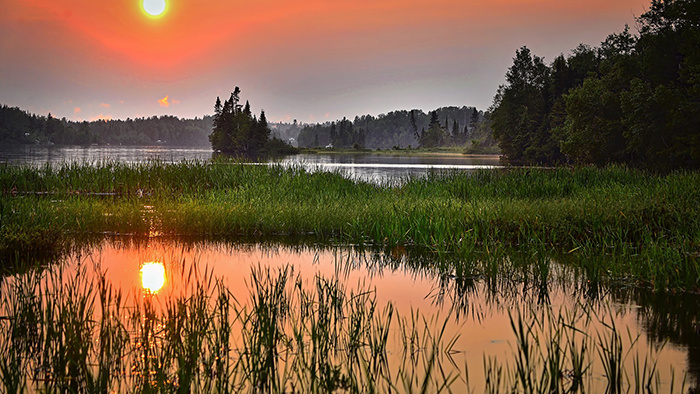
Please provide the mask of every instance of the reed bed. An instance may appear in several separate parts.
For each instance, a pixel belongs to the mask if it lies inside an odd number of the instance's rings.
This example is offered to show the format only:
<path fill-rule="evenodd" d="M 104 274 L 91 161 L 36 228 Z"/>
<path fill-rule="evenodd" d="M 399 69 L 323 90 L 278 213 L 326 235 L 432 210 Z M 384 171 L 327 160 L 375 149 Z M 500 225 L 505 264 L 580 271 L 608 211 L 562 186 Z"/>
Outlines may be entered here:
<path fill-rule="evenodd" d="M 127 292 L 113 286 L 99 265 L 92 265 L 85 258 L 72 265 L 61 264 L 7 279 L 0 286 L 0 391 L 10 393 L 31 391 L 54 392 L 394 392 L 520 392 L 524 393 L 645 392 L 686 392 L 691 382 L 657 367 L 659 347 L 645 344 L 614 324 L 616 312 L 609 304 L 579 304 L 570 309 L 535 303 L 514 308 L 510 320 L 512 330 L 511 351 L 506 357 L 484 356 L 484 381 L 470 380 L 469 365 L 454 362 L 456 336 L 448 334 L 447 323 L 453 316 L 427 316 L 415 311 L 401 316 L 391 303 L 379 304 L 374 291 L 364 285 L 350 286 L 337 277 L 302 278 L 291 266 L 274 269 L 258 265 L 250 271 L 247 289 L 230 290 L 223 279 L 214 277 L 209 270 L 194 262 L 173 266 L 179 288 L 172 293 L 152 294 L 139 291 Z"/>
<path fill-rule="evenodd" d="M 508 392 L 529 393 L 581 393 L 590 392 L 623 393 L 695 392 L 690 378 L 685 374 L 677 375 L 672 365 L 668 371 L 660 371 L 657 364 L 659 355 L 665 344 L 640 344 L 641 335 L 636 336 L 616 326 L 614 318 L 617 312 L 608 303 L 599 308 L 588 304 L 580 304 L 571 309 L 539 308 L 531 306 L 517 309 L 510 316 L 510 323 L 514 336 L 512 357 L 505 360 L 485 356 L 483 364 L 486 377 L 485 392 L 492 393 Z"/>
<path fill-rule="evenodd" d="M 430 249 L 439 254 L 471 255 L 506 248 L 516 248 L 538 254 L 573 255 L 577 263 L 599 277 L 627 280 L 655 288 L 692 291 L 700 289 L 700 201 L 700 173 L 686 172 L 656 175 L 622 167 L 594 168 L 518 169 L 493 171 L 431 173 L 428 177 L 409 179 L 399 184 L 376 185 L 350 180 L 338 173 L 310 172 L 300 168 L 217 161 L 195 162 L 124 164 L 112 162 L 69 164 L 56 167 L 0 166 L 0 252 L 5 256 L 60 250 L 82 236 L 113 234 L 194 236 L 214 238 L 255 237 L 311 237 L 317 242 L 338 242 L 389 247 L 414 246 Z"/>
<path fill-rule="evenodd" d="M 136 293 L 126 294 L 112 286 L 99 268 L 79 264 L 75 272 L 65 272 L 62 266 L 32 272 L 4 283 L 0 295 L 0 388 L 7 393 L 31 391 L 60 392 L 373 392 L 403 391 L 439 392 L 448 390 L 456 377 L 444 371 L 453 341 L 434 328 L 433 321 L 402 318 L 395 313 L 392 304 L 378 305 L 374 291 L 365 287 L 350 288 L 335 278 L 316 277 L 308 284 L 289 267 L 276 270 L 260 267 L 251 270 L 248 294 L 236 296 L 217 278 L 193 265 L 180 271 L 183 292 L 167 295 Z M 389 356 L 411 351 L 401 357 Z"/>

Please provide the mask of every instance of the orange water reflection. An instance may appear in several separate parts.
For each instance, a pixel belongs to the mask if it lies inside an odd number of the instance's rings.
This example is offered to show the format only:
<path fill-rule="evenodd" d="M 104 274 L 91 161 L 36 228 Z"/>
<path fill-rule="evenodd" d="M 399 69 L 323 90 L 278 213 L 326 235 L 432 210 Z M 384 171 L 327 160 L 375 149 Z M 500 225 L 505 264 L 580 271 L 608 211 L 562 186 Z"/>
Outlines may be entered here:
<path fill-rule="evenodd" d="M 494 357 L 504 361 L 511 360 L 516 345 L 510 323 L 510 315 L 525 310 L 542 301 L 542 295 L 533 293 L 516 294 L 512 297 L 496 297 L 481 284 L 477 283 L 465 293 L 444 288 L 439 277 L 429 269 L 410 269 L 406 263 L 410 257 L 403 253 L 392 257 L 403 263 L 381 264 L 376 259 L 392 259 L 391 251 L 385 256 L 343 248 L 320 249 L 242 244 L 231 245 L 170 243 L 152 239 L 141 245 L 107 244 L 93 251 L 91 259 L 100 261 L 102 267 L 107 269 L 114 284 L 126 291 L 145 285 L 138 282 L 138 273 L 143 271 L 141 261 L 161 261 L 157 277 L 164 271 L 169 273 L 163 288 L 149 290 L 159 298 L 188 291 L 188 284 L 205 271 L 221 279 L 239 301 L 245 302 L 249 295 L 250 271 L 259 266 L 275 269 L 291 266 L 310 287 L 315 276 L 338 279 L 350 288 L 362 287 L 375 289 L 377 301 L 382 304 L 391 302 L 401 316 L 407 317 L 416 311 L 436 321 L 447 318 L 446 337 L 457 337 L 450 356 L 460 376 L 465 376 L 464 369 L 468 369 L 468 380 L 457 379 L 457 387 L 481 390 L 486 379 L 483 364 L 486 357 Z M 623 334 L 622 339 L 624 349 L 632 349 L 626 358 L 630 372 L 634 362 L 650 357 L 652 362 L 656 362 L 662 387 L 679 386 L 688 367 L 686 347 L 669 344 L 657 351 L 660 342 L 647 336 L 637 314 L 639 307 L 633 303 L 613 300 L 596 309 L 605 324 L 613 325 Z M 564 289 L 552 288 L 545 297 L 553 313 L 570 314 L 579 303 L 586 303 L 583 294 Z M 576 329 L 593 337 L 605 326 L 582 319 L 582 325 Z M 593 380 L 603 381 L 605 372 L 600 365 L 592 365 L 590 371 Z M 599 356 L 591 349 L 591 359 L 596 360 Z M 461 304 L 458 312 L 452 307 Z M 395 346 L 401 346 L 397 339 Z"/>
<path fill-rule="evenodd" d="M 487 379 L 483 360 L 496 358 L 505 369 L 513 366 L 513 351 L 518 347 L 511 325 L 511 316 L 530 313 L 527 322 L 544 321 L 547 314 L 567 319 L 564 324 L 571 324 L 570 334 L 592 338 L 591 345 L 612 325 L 620 332 L 627 370 L 631 371 L 641 362 L 655 363 L 661 390 L 668 393 L 670 386 L 679 387 L 693 362 L 693 349 L 672 341 L 662 348 L 658 345 L 668 339 L 670 335 L 652 331 L 650 312 L 671 321 L 673 312 L 645 310 L 634 297 L 607 295 L 593 304 L 580 289 L 553 282 L 551 286 L 538 290 L 526 285 L 497 284 L 494 289 L 478 278 L 459 279 L 457 275 L 442 274 L 430 262 L 421 263 L 407 250 L 373 252 L 341 247 L 329 248 L 249 244 L 183 243 L 151 238 L 140 243 L 117 241 L 108 242 L 69 260 L 62 277 L 69 278 L 93 272 L 84 268 L 87 263 L 94 263 L 114 287 L 141 305 L 133 314 L 138 315 L 137 349 L 149 349 L 149 344 L 162 340 L 160 322 L 148 317 L 157 315 L 162 307 L 165 311 L 174 297 L 190 297 L 194 284 L 218 277 L 244 309 L 251 304 L 251 272 L 260 267 L 273 270 L 292 267 L 302 286 L 313 288 L 315 276 L 337 280 L 349 289 L 369 289 L 375 291 L 378 310 L 390 302 L 399 316 L 410 320 L 418 312 L 421 316 L 415 321 L 427 321 L 437 332 L 445 320 L 445 338 L 457 338 L 447 356 L 444 373 L 457 377 L 451 389 L 458 392 L 470 389 L 475 392 L 483 391 Z M 604 391 L 605 372 L 600 364 L 598 350 L 592 347 L 587 351 L 591 364 L 588 374 L 594 385 L 592 391 Z M 406 352 L 399 325 L 391 326 L 390 356 L 400 365 Z M 232 341 L 240 340 L 240 322 L 232 327 Z M 580 304 L 586 304 L 595 318 L 581 314 Z M 532 329 L 545 335 L 553 326 L 543 325 Z M 144 350 L 143 363 L 154 356 Z M 690 382 L 697 374 L 697 368 L 691 371 Z M 548 344 L 539 342 L 541 349 Z"/>

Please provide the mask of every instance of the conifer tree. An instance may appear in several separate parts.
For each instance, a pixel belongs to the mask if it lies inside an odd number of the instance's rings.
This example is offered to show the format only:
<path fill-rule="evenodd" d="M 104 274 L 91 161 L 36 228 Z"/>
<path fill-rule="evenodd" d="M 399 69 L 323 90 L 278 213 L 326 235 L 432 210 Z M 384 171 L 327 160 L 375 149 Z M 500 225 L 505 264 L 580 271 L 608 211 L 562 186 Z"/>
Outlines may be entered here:
<path fill-rule="evenodd" d="M 240 105 L 240 88 L 236 87 L 227 101 L 222 104 L 218 96 L 214 107 L 215 111 L 212 133 L 209 137 L 213 149 L 221 152 L 253 156 L 258 154 L 264 150 L 269 141 L 270 131 L 264 111 L 261 111 L 259 120 L 252 114 L 250 104 L 247 100 L 244 107 Z"/>

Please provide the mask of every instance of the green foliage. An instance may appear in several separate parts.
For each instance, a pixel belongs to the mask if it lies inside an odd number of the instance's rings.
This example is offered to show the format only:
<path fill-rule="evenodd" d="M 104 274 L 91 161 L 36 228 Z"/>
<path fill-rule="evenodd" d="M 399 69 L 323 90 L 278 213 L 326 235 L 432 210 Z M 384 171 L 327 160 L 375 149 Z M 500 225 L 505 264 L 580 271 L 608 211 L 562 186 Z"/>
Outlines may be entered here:
<path fill-rule="evenodd" d="M 240 89 L 236 86 L 229 99 L 222 104 L 218 96 L 215 105 L 215 112 L 213 120 L 213 130 L 209 137 L 212 147 L 216 151 L 231 155 L 238 155 L 248 157 L 254 157 L 261 154 L 277 151 L 293 151 L 292 147 L 284 148 L 280 146 L 283 142 L 277 139 L 270 145 L 270 136 L 271 132 L 264 111 L 261 111 L 259 119 L 252 115 L 250 104 L 246 101 L 245 107 L 240 104 Z"/>
<path fill-rule="evenodd" d="M 13 108 L 3 105 L 0 109 L 0 143 L 17 144 L 46 144 L 69 145 L 110 144 L 140 145 L 201 146 L 208 143 L 207 136 L 211 129 L 212 118 L 208 116 L 201 119 L 182 119 L 172 116 L 167 116 L 120 120 L 104 120 L 76 122 L 63 119 L 56 119 L 50 113 L 46 117 L 30 114 L 18 108 Z"/>
<path fill-rule="evenodd" d="M 18 108 L 14 108 L 4 105 L 0 106 L 0 143 L 31 144 L 37 143 L 48 144 L 82 145 L 89 144 L 97 140 L 88 123 L 69 122 L 64 118 L 60 120 L 55 118 L 49 113 L 46 117 L 30 114 Z"/>
<path fill-rule="evenodd" d="M 41 168 L 0 166 L 0 236 L 0 249 L 7 255 L 31 247 L 62 251 L 84 235 L 125 234 L 148 235 L 153 233 L 203 237 L 272 237 L 307 236 L 319 242 L 338 241 L 386 246 L 415 245 L 440 253 L 467 255 L 477 250 L 510 247 L 565 253 L 574 250 L 600 276 L 643 282 L 660 289 L 672 288 L 691 290 L 700 288 L 700 268 L 696 251 L 700 236 L 698 173 L 651 175 L 621 167 L 565 169 L 531 169 L 461 173 L 434 173 L 425 178 L 408 179 L 400 184 L 379 186 L 350 180 L 337 173 L 310 173 L 298 167 L 248 165 L 224 160 L 212 163 L 194 162 L 166 165 L 158 162 L 136 165 L 107 163 L 100 166 L 80 165 Z"/>
<path fill-rule="evenodd" d="M 165 116 L 120 120 L 97 120 L 88 124 L 91 132 L 95 137 L 95 142 L 103 144 L 122 145 L 155 145 L 178 146 L 206 146 L 210 143 L 207 138 L 211 130 L 213 120 L 211 116 L 206 116 L 202 118 L 184 119 L 166 115 Z"/>
<path fill-rule="evenodd" d="M 551 142 L 551 132 L 548 121 L 548 114 L 551 108 L 551 102 L 549 98 L 550 86 L 550 70 L 544 63 L 542 58 L 532 55 L 528 47 L 522 47 L 516 53 L 513 66 L 509 69 L 506 75 L 507 84 L 500 87 L 494 101 L 491 118 L 494 137 L 498 142 L 503 153 L 508 160 L 515 163 L 532 163 L 555 162 L 560 156 L 558 147 Z"/>
<path fill-rule="evenodd" d="M 561 142 L 562 150 L 573 162 L 581 164 L 591 163 L 601 165 L 611 162 L 619 162 L 623 160 L 625 150 L 621 118 L 620 93 L 611 91 L 610 85 L 603 80 L 590 78 L 585 80 L 582 87 L 573 90 L 565 97 L 567 112 L 567 116 Z"/>
<path fill-rule="evenodd" d="M 700 93 L 700 33 L 697 27 L 700 11 L 696 0 L 654 1 L 649 10 L 637 19 L 640 33 L 638 37 L 632 36 L 626 26 L 622 33 L 612 34 L 597 48 L 578 46 L 569 58 L 557 57 L 549 67 L 524 47 L 518 50 L 513 65 L 506 74 L 507 84 L 500 87 L 492 105 L 494 135 L 507 158 L 516 163 L 549 164 L 564 161 L 602 165 L 609 163 L 627 163 L 635 166 L 666 171 L 676 168 L 699 168 L 700 161 L 700 108 L 697 104 Z"/>

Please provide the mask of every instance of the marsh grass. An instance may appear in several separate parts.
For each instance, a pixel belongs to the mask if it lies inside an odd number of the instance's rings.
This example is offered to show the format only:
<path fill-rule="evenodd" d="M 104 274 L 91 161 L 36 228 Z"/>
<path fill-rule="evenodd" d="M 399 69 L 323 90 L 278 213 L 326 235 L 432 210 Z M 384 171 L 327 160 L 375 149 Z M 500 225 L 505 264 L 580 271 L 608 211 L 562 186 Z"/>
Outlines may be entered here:
<path fill-rule="evenodd" d="M 60 264 L 7 279 L 0 286 L 0 387 L 3 392 L 45 391 L 50 392 L 448 392 L 453 391 L 546 393 L 613 392 L 661 392 L 671 385 L 670 392 L 686 392 L 686 379 L 663 377 L 657 363 L 664 344 L 652 341 L 647 345 L 615 324 L 618 312 L 609 303 L 586 303 L 564 308 L 541 302 L 520 301 L 516 307 L 508 305 L 512 333 L 510 354 L 506 358 L 484 355 L 484 387 L 471 381 L 468 366 L 457 361 L 459 336 L 448 329 L 448 323 L 456 318 L 455 314 L 427 316 L 415 310 L 401 316 L 391 303 L 379 304 L 374 291 L 365 285 L 349 286 L 337 276 L 304 278 L 288 265 L 278 269 L 256 266 L 250 272 L 246 288 L 232 293 L 224 281 L 196 263 L 176 263 L 171 269 L 179 289 L 171 293 L 147 294 L 137 291 L 126 293 L 112 286 L 105 271 L 82 258 L 75 267 Z M 518 267 L 517 258 L 510 263 Z"/>
<path fill-rule="evenodd" d="M 664 347 L 664 343 L 648 345 L 646 351 L 641 349 L 640 336 L 621 332 L 612 319 L 616 314 L 608 304 L 600 308 L 589 305 L 579 304 L 575 308 L 557 311 L 554 307 L 524 307 L 509 315 L 514 338 L 513 359 L 500 360 L 496 357 L 485 355 L 483 364 L 486 380 L 484 392 L 555 393 L 575 393 L 596 392 L 617 393 L 666 392 L 693 392 L 688 390 L 686 375 L 680 380 L 680 387 L 676 386 L 675 371 L 671 367 L 670 376 L 662 378 L 657 366 L 658 355 Z"/>
<path fill-rule="evenodd" d="M 99 267 L 81 263 L 69 272 L 60 265 L 9 279 L 1 285 L 0 304 L 3 318 L 0 323 L 0 384 L 3 392 L 43 391 L 50 392 L 219 392 L 259 391 L 266 392 L 367 392 L 396 390 L 410 392 L 417 386 L 422 393 L 447 391 L 456 377 L 444 367 L 453 341 L 444 335 L 444 330 L 430 331 L 445 321 L 425 320 L 417 314 L 410 323 L 396 314 L 391 304 L 379 307 L 374 291 L 361 286 L 352 290 L 335 278 L 328 279 L 317 276 L 309 284 L 287 267 L 276 270 L 258 267 L 251 271 L 247 295 L 234 296 L 220 279 L 193 264 L 180 270 L 178 282 L 185 287 L 176 294 L 148 294 L 137 291 L 128 295 L 113 287 Z M 402 338 L 416 338 L 409 363 L 387 355 L 400 351 L 393 338 L 397 335 Z"/>
<path fill-rule="evenodd" d="M 700 211 L 700 174 L 691 171 L 657 176 L 622 167 L 493 170 L 470 173 L 432 172 L 424 178 L 411 178 L 400 184 L 375 185 L 347 179 L 339 173 L 309 172 L 299 167 L 266 166 L 222 161 L 167 164 L 155 161 L 144 164 L 125 164 L 106 162 L 35 168 L 0 165 L 0 251 L 4 256 L 29 255 L 38 251 L 59 251 L 82 236 L 113 234 L 193 236 L 216 238 L 249 237 L 311 237 L 317 242 L 338 242 L 390 247 L 414 245 L 437 254 L 457 254 L 466 258 L 475 254 L 496 252 L 505 248 L 516 248 L 536 254 L 560 255 L 588 270 L 593 280 L 625 280 L 663 290 L 697 290 L 700 286 Z"/>

